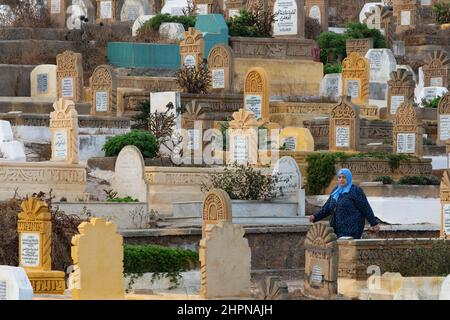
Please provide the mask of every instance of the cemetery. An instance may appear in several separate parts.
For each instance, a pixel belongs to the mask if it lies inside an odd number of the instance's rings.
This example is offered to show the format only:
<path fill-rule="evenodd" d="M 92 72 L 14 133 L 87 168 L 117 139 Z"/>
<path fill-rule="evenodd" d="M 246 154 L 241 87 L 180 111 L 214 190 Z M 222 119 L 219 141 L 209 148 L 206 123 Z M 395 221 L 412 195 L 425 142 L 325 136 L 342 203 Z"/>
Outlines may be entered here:
<path fill-rule="evenodd" d="M 80 0 L 12 1 L 0 1 L 0 255 L 0 300 L 450 300 L 450 2 L 446 0 L 338 0 Z"/>

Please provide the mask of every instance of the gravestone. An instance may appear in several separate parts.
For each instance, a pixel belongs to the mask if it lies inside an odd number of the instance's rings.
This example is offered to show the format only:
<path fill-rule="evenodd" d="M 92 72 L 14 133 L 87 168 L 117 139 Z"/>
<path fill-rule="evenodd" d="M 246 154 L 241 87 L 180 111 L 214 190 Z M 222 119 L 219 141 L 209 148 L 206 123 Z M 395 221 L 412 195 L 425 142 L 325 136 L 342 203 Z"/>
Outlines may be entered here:
<path fill-rule="evenodd" d="M 364 57 L 370 49 L 373 49 L 374 43 L 373 45 L 373 40 L 372 38 L 368 38 L 366 39 L 352 39 L 346 40 L 346 46 L 347 58 L 352 53 L 358 53 L 362 56 Z"/>
<path fill-rule="evenodd" d="M 217 224 L 222 221 L 232 222 L 232 207 L 231 200 L 227 192 L 221 189 L 213 189 L 208 192 L 205 196 L 203 201 L 202 216 L 202 238 L 205 238 L 207 226 L 211 224 Z"/>
<path fill-rule="evenodd" d="M 117 81 L 116 75 L 114 71 L 111 66 L 107 65 L 103 65 L 96 67 L 90 79 L 90 86 L 92 97 L 92 102 L 91 115 L 113 115 L 116 110 Z"/>
<path fill-rule="evenodd" d="M 416 102 L 419 104 L 423 105 L 422 100 L 424 100 L 427 102 L 429 102 L 438 97 L 445 95 L 445 94 L 450 91 L 446 88 L 444 87 L 426 87 L 421 89 L 419 93 L 416 97 Z M 417 92 L 417 87 L 416 90 Z"/>
<path fill-rule="evenodd" d="M 336 73 L 332 74 L 329 74 L 325 75 L 321 82 L 320 89 L 320 96 L 336 98 L 342 96 L 342 74 L 340 73 Z"/>
<path fill-rule="evenodd" d="M 233 113 L 233 119 L 229 123 L 228 135 L 229 139 L 229 151 L 227 159 L 227 163 L 249 164 L 256 165 L 258 161 L 258 123 L 253 112 L 242 109 Z"/>
<path fill-rule="evenodd" d="M 450 93 L 447 93 L 442 97 L 437 109 L 438 134 L 438 138 L 436 140 L 436 145 L 445 145 L 450 138 Z"/>
<path fill-rule="evenodd" d="M 445 170 L 441 179 L 440 188 L 441 215 L 440 237 L 446 239 L 450 239 L 450 174 L 449 170 Z"/>
<path fill-rule="evenodd" d="M 196 6 L 197 10 L 197 15 L 204 15 L 216 13 L 222 13 L 223 11 L 224 0 L 195 0 L 194 2 Z"/>
<path fill-rule="evenodd" d="M 161 13 L 163 14 L 167 13 L 173 16 L 184 16 L 188 6 L 188 1 L 186 0 L 166 0 L 163 7 L 162 8 Z"/>
<path fill-rule="evenodd" d="M 213 47 L 209 54 L 208 59 L 208 67 L 211 73 L 211 82 L 212 92 L 217 93 L 221 93 L 230 92 L 232 85 L 234 66 L 234 60 L 233 53 L 230 47 L 227 45 L 220 44 Z"/>
<path fill-rule="evenodd" d="M 58 27 L 64 27 L 66 24 L 66 9 L 68 5 L 65 0 L 47 0 L 47 9 L 50 15 L 50 19 L 53 25 L 57 26 Z"/>
<path fill-rule="evenodd" d="M 333 229 L 326 223 L 320 222 L 312 225 L 306 236 L 305 243 L 305 276 L 304 289 L 305 295 L 314 298 L 323 299 L 332 298 L 336 296 L 338 292 L 338 274 L 339 252 L 337 237 Z"/>
<path fill-rule="evenodd" d="M 117 226 L 112 222 L 107 222 L 103 219 L 97 218 L 91 218 L 89 222 L 83 222 L 78 226 L 79 234 L 72 237 L 72 245 L 71 254 L 74 265 L 74 271 L 72 277 L 72 298 L 75 300 L 117 300 L 124 299 L 123 250 L 123 238 L 117 231 Z"/>
<path fill-rule="evenodd" d="M 245 77 L 244 84 L 244 110 L 251 111 L 254 115 L 256 120 L 262 119 L 263 122 L 269 121 L 269 86 L 268 77 L 266 72 L 263 68 L 257 67 L 249 69 Z"/>
<path fill-rule="evenodd" d="M 305 0 L 305 12 L 307 16 L 313 19 L 316 19 L 322 27 L 323 32 L 328 30 L 328 20 L 329 4 L 329 0 Z"/>
<path fill-rule="evenodd" d="M 6 266 L 0 265 L 0 300 L 33 300 L 33 289 L 26 273 L 24 269 L 20 267 Z"/>
<path fill-rule="evenodd" d="M 425 65 L 423 66 L 424 80 L 424 87 L 442 87 L 449 88 L 450 80 L 450 60 L 447 55 L 444 51 L 438 50 L 428 55 L 426 61 Z"/>
<path fill-rule="evenodd" d="M 195 29 L 196 28 L 189 27 L 188 31 L 184 31 L 184 40 L 181 41 L 180 44 L 181 66 L 191 66 L 195 67 L 203 61 L 204 46 L 204 42 L 202 34 Z"/>
<path fill-rule="evenodd" d="M 96 0 L 97 2 L 97 17 L 96 19 L 97 23 L 103 22 L 104 23 L 112 23 L 118 20 L 117 13 L 118 0 Z"/>
<path fill-rule="evenodd" d="M 415 29 L 416 26 L 420 25 L 420 4 L 419 0 L 393 0 L 393 14 L 396 20 L 396 33 L 399 34 L 403 32 L 411 29 Z"/>
<path fill-rule="evenodd" d="M 200 241 L 199 252 L 202 280 L 201 279 L 200 297 L 206 299 L 235 298 L 250 298 L 251 276 L 251 251 L 246 238 L 244 238 L 245 231 L 243 227 L 239 225 L 235 225 L 230 221 L 225 221 L 221 220 L 218 224 L 208 225 L 206 236 Z"/>
<path fill-rule="evenodd" d="M 61 98 L 53 104 L 54 111 L 50 113 L 50 120 L 51 146 L 52 152 L 51 157 L 51 161 L 60 161 L 69 164 L 74 164 L 78 163 L 78 115 L 73 102 L 72 101 Z"/>
<path fill-rule="evenodd" d="M 82 56 L 80 53 L 75 53 L 71 51 L 65 51 L 64 53 L 58 54 L 56 59 L 57 61 L 57 97 L 66 99 L 71 100 L 75 102 L 81 102 L 83 97 L 83 79 Z"/>
<path fill-rule="evenodd" d="M 23 143 L 13 139 L 13 134 L 10 122 L 5 120 L 0 120 L 0 151 L 2 155 L 2 159 L 12 161 L 19 161 L 26 162 L 26 157 L 24 148 Z"/>
<path fill-rule="evenodd" d="M 338 104 L 331 109 L 329 117 L 329 149 L 333 151 L 354 151 L 358 150 L 360 133 L 360 121 L 359 117 L 360 111 L 360 107 L 355 105 L 350 101 L 350 97 L 343 95 Z"/>
<path fill-rule="evenodd" d="M 135 37 L 138 35 L 138 31 L 145 23 L 147 21 L 154 17 L 156 15 L 141 15 L 143 16 L 139 16 L 135 21 L 132 27 L 132 36 Z"/>
<path fill-rule="evenodd" d="M 120 15 L 120 21 L 124 22 L 129 21 L 129 22 L 134 21 L 136 21 L 139 17 L 144 15 L 149 14 L 149 10 L 148 1 L 142 0 L 125 0 L 122 7 Z"/>
<path fill-rule="evenodd" d="M 245 1 L 241 0 L 229 0 L 225 1 L 225 9 L 224 16 L 228 19 L 234 17 L 239 16 L 240 12 L 240 10 L 245 9 Z"/>
<path fill-rule="evenodd" d="M 160 25 L 160 26 L 158 31 L 161 39 L 166 39 L 176 41 L 182 41 L 184 39 L 184 35 L 185 31 L 184 27 L 181 23 L 165 22 Z"/>
<path fill-rule="evenodd" d="M 388 103 L 387 105 L 388 117 L 392 119 L 394 118 L 398 108 L 403 102 L 410 103 L 414 103 L 414 96 L 415 82 L 413 79 L 413 75 L 405 69 L 399 69 L 390 73 L 390 79 L 388 82 Z"/>
<path fill-rule="evenodd" d="M 290 127 L 285 127 L 280 131 L 279 138 L 280 142 L 279 145 L 285 147 L 285 150 L 293 151 L 306 152 L 310 152 L 314 151 L 314 139 L 309 129 L 308 128 Z"/>
<path fill-rule="evenodd" d="M 439 300 L 450 300 L 450 275 L 448 275 L 444 280 L 441 286 L 441 288 L 439 296 Z"/>
<path fill-rule="evenodd" d="M 404 102 L 399 107 L 395 116 L 395 124 L 393 128 L 393 152 L 400 154 L 410 154 L 418 157 L 422 157 L 422 129 L 418 122 L 417 117 L 416 110 L 411 103 Z"/>
<path fill-rule="evenodd" d="M 287 198 L 291 198 L 298 203 L 298 207 L 297 214 L 300 216 L 305 216 L 305 189 L 302 188 L 302 178 L 300 170 L 297 163 L 293 158 L 288 156 L 284 156 L 277 161 L 272 172 L 272 177 L 276 177 L 277 181 L 275 185 L 275 190 L 281 193 L 283 197 Z"/>
<path fill-rule="evenodd" d="M 388 82 L 390 78 L 389 76 L 391 72 L 395 71 L 397 64 L 394 55 L 390 49 L 370 49 L 366 55 L 366 57 L 369 61 L 370 68 L 369 99 L 378 100 L 387 100 Z"/>
<path fill-rule="evenodd" d="M 273 24 L 273 36 L 276 37 L 284 36 L 298 38 L 304 38 L 305 34 L 304 25 L 305 25 L 304 12 L 304 0 L 275 0 L 273 8 L 273 13 L 275 17 L 275 21 Z"/>
<path fill-rule="evenodd" d="M 368 59 L 353 51 L 348 57 L 343 60 L 342 67 L 343 94 L 351 97 L 353 103 L 360 105 L 367 105 L 369 101 L 369 78 L 370 74 L 369 63 Z"/>
<path fill-rule="evenodd" d="M 148 193 L 147 189 L 147 185 L 144 178 L 144 167 L 145 165 L 144 160 L 140 151 L 136 146 L 128 145 L 121 150 L 115 163 L 114 176 L 112 184 L 112 189 L 116 191 L 121 198 L 129 196 L 134 199 L 138 199 L 141 202 L 147 202 L 147 197 Z"/>
<path fill-rule="evenodd" d="M 46 203 L 33 197 L 30 197 L 21 203 L 22 210 L 18 215 L 19 251 L 19 267 L 25 268 L 35 294 L 63 294 L 65 289 L 65 275 L 63 271 L 51 271 L 52 228 L 51 215 Z"/>
<path fill-rule="evenodd" d="M 47 97 L 57 99 L 57 83 L 56 79 L 57 65 L 39 65 L 33 69 L 30 75 L 31 85 L 31 97 Z"/>
<path fill-rule="evenodd" d="M 95 8 L 90 0 L 72 0 L 72 4 L 68 7 L 66 13 L 67 13 L 66 26 L 69 30 L 80 30 L 82 26 L 82 21 L 79 17 L 84 17 L 84 19 L 88 19 L 83 21 L 90 23 L 94 23 L 96 14 L 95 12 Z"/>

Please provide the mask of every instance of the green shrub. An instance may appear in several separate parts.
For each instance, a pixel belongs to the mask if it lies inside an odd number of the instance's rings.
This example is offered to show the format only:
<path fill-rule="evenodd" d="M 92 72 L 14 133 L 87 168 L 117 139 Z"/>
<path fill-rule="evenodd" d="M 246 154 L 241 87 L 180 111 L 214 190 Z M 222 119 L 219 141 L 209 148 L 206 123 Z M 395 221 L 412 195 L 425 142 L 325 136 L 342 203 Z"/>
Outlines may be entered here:
<path fill-rule="evenodd" d="M 404 185 L 440 185 L 440 180 L 438 177 L 434 176 L 403 176 L 398 182 L 399 184 Z"/>
<path fill-rule="evenodd" d="M 137 199 L 133 199 L 132 197 L 128 196 L 123 198 L 118 198 L 108 199 L 107 202 L 120 203 L 139 202 L 139 200 Z"/>
<path fill-rule="evenodd" d="M 267 10 L 266 11 L 262 10 L 262 7 L 258 7 L 253 10 L 248 11 L 244 9 L 241 10 L 239 15 L 230 18 L 226 21 L 229 31 L 230 36 L 245 37 L 272 37 L 272 25 L 275 21 L 275 17 L 273 13 Z"/>
<path fill-rule="evenodd" d="M 139 112 L 131 119 L 135 122 L 132 126 L 132 129 L 139 129 L 146 130 L 149 128 L 150 110 L 150 104 L 149 100 L 144 100 L 139 103 L 136 107 L 136 111 Z"/>
<path fill-rule="evenodd" d="M 321 50 L 320 54 L 321 60 L 323 64 L 336 63 L 340 63 L 346 56 L 346 39 L 345 35 L 336 33 L 329 31 L 325 31 L 318 36 L 317 40 L 317 44 Z"/>
<path fill-rule="evenodd" d="M 445 3 L 435 4 L 433 7 L 433 11 L 435 12 L 436 18 L 437 23 L 442 24 L 450 23 L 450 2 Z"/>
<path fill-rule="evenodd" d="M 335 65 L 333 64 L 325 64 L 324 67 L 324 74 L 342 73 L 342 65 L 340 64 Z"/>
<path fill-rule="evenodd" d="M 150 28 L 156 31 L 158 31 L 161 24 L 167 22 L 180 23 L 185 27 L 183 28 L 187 31 L 189 27 L 195 27 L 196 17 L 194 16 L 171 16 L 170 14 L 166 13 L 164 14 L 159 14 L 144 23 L 144 25 L 140 28 Z"/>
<path fill-rule="evenodd" d="M 156 139 L 150 132 L 141 130 L 133 130 L 126 134 L 121 135 L 110 138 L 105 144 L 102 149 L 105 153 L 105 157 L 112 157 L 117 156 L 124 147 L 128 145 L 133 145 L 137 147 L 141 152 L 144 158 L 154 158 L 157 154 L 159 146 Z"/>
<path fill-rule="evenodd" d="M 395 183 L 393 179 L 389 176 L 378 176 L 376 177 L 371 181 L 375 182 L 379 182 L 381 181 L 384 185 L 388 184 L 391 185 L 389 184 L 393 184 Z"/>
<path fill-rule="evenodd" d="M 347 30 L 345 34 L 347 39 L 351 39 L 372 38 L 374 47 L 375 48 L 386 48 L 387 44 L 385 38 L 381 32 L 377 29 L 369 29 L 367 25 L 362 23 L 351 22 L 347 24 Z"/>
<path fill-rule="evenodd" d="M 429 101 L 425 98 L 422 99 L 422 104 L 424 108 L 438 108 L 438 106 L 442 98 L 442 96 L 437 96 L 439 97 L 436 97 L 430 101 Z"/>

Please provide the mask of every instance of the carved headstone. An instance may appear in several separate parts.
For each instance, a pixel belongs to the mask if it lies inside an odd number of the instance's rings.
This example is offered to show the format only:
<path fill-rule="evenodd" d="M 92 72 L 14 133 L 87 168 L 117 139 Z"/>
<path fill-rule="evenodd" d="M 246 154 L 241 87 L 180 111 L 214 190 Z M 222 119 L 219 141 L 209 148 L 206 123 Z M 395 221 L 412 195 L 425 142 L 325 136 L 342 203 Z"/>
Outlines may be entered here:
<path fill-rule="evenodd" d="M 90 79 L 90 85 L 92 98 L 92 102 L 91 115 L 112 115 L 116 109 L 117 82 L 115 73 L 113 69 L 108 65 L 102 65 L 95 68 L 95 69 Z"/>
<path fill-rule="evenodd" d="M 244 110 L 253 112 L 256 119 L 257 120 L 261 119 L 265 122 L 269 121 L 269 84 L 268 77 L 266 72 L 263 68 L 255 67 L 250 69 L 247 73 L 245 77 L 244 84 Z"/>
<path fill-rule="evenodd" d="M 447 55 L 444 51 L 438 50 L 428 55 L 425 65 L 423 66 L 424 80 L 424 87 L 442 87 L 449 88 L 450 80 L 450 60 Z"/>
<path fill-rule="evenodd" d="M 329 0 L 305 0 L 305 10 L 306 16 L 310 18 L 315 19 L 321 24 L 323 32 L 328 30 L 328 20 L 329 4 Z"/>
<path fill-rule="evenodd" d="M 74 271 L 71 278 L 72 284 L 72 296 L 74 300 L 115 300 L 124 299 L 123 248 L 123 238 L 117 231 L 117 226 L 112 222 L 107 222 L 103 219 L 97 218 L 91 218 L 89 222 L 83 222 L 78 226 L 79 234 L 72 237 L 72 245 L 71 254 L 74 265 Z"/>
<path fill-rule="evenodd" d="M 320 96 L 336 98 L 342 96 L 342 74 L 340 73 L 335 73 L 331 74 L 326 74 L 322 80 L 321 82 L 320 89 Z"/>
<path fill-rule="evenodd" d="M 53 24 L 59 27 L 64 27 L 66 24 L 66 11 L 67 5 L 66 0 L 47 0 L 47 9 L 50 15 L 50 18 Z"/>
<path fill-rule="evenodd" d="M 51 161 L 61 161 L 70 164 L 74 164 L 78 163 L 78 115 L 73 102 L 72 101 L 61 98 L 53 104 L 54 111 L 50 113 L 50 125 L 52 154 L 51 155 Z"/>
<path fill-rule="evenodd" d="M 419 0 L 393 0 L 393 14 L 396 20 L 396 33 L 399 34 L 403 32 L 408 30 L 413 29 L 420 24 L 420 7 L 421 5 Z"/>
<path fill-rule="evenodd" d="M 343 96 L 337 105 L 331 109 L 329 117 L 330 124 L 329 125 L 329 149 L 333 151 L 354 151 L 358 150 L 360 133 L 360 127 L 359 118 L 360 108 L 352 103 L 348 96 Z"/>
<path fill-rule="evenodd" d="M 245 231 L 242 226 L 233 224 L 229 221 L 222 221 L 217 224 L 208 225 L 206 236 L 200 241 L 199 252 L 199 256 L 201 272 L 201 280 L 200 297 L 208 299 L 219 298 L 250 298 L 251 258 L 251 251 L 246 238 L 244 238 Z"/>
<path fill-rule="evenodd" d="M 352 53 L 356 52 L 357 53 L 364 57 L 370 49 L 373 49 L 373 40 L 372 38 L 368 38 L 366 39 L 352 39 L 346 40 L 346 47 L 347 57 Z"/>
<path fill-rule="evenodd" d="M 104 23 L 110 23 L 114 22 L 118 20 L 117 14 L 117 10 L 118 0 L 96 0 L 97 2 L 97 20 L 96 18 L 97 23 L 103 22 Z"/>
<path fill-rule="evenodd" d="M 343 95 L 351 97 L 353 103 L 360 105 L 367 105 L 369 100 L 369 74 L 370 72 L 368 59 L 355 52 L 353 52 L 343 60 L 342 67 Z"/>
<path fill-rule="evenodd" d="M 369 29 L 377 29 L 381 31 L 384 35 L 389 49 L 392 46 L 395 34 L 395 23 L 393 13 L 391 8 L 387 6 L 379 5 L 372 6 L 370 11 L 365 13 L 366 18 L 362 21 L 368 26 Z"/>
<path fill-rule="evenodd" d="M 450 170 L 445 170 L 443 176 L 441 180 L 440 189 L 441 213 L 441 219 L 440 236 L 441 238 L 450 239 Z"/>
<path fill-rule="evenodd" d="M 35 294 L 63 294 L 65 289 L 64 272 L 60 271 L 51 271 L 52 225 L 50 212 L 46 203 L 32 196 L 21 203 L 22 212 L 19 213 L 18 218 L 19 248 L 19 266 L 25 268 Z"/>
<path fill-rule="evenodd" d="M 146 182 L 144 178 L 144 167 L 145 165 L 144 160 L 140 151 L 135 145 L 128 145 L 121 150 L 116 160 L 114 172 L 114 179 L 112 183 L 112 188 L 117 192 L 119 197 L 125 197 L 129 196 L 142 202 L 147 202 L 147 194 L 148 194 Z"/>
<path fill-rule="evenodd" d="M 442 98 L 439 104 L 437 109 L 438 125 L 438 137 L 436 141 L 438 145 L 445 145 L 450 138 L 450 93 L 446 93 Z"/>
<path fill-rule="evenodd" d="M 388 82 L 388 100 L 387 109 L 389 118 L 394 118 L 398 108 L 403 102 L 410 103 L 414 103 L 414 98 L 415 82 L 413 79 L 413 75 L 405 69 L 399 69 L 390 73 L 390 79 Z"/>
<path fill-rule="evenodd" d="M 304 38 L 305 33 L 304 4 L 305 4 L 304 0 L 275 0 L 273 8 L 273 13 L 275 16 L 275 21 L 273 25 L 273 36 L 277 37 L 279 36 L 283 36 L 298 38 Z"/>
<path fill-rule="evenodd" d="M 243 108 L 238 111 L 233 113 L 233 120 L 229 122 L 228 134 L 230 147 L 228 157 L 228 163 L 249 164 L 257 165 L 258 159 L 258 123 L 253 112 L 245 111 Z"/>
<path fill-rule="evenodd" d="M 202 34 L 194 28 L 189 27 L 188 31 L 185 31 L 184 36 L 184 40 L 180 42 L 181 66 L 185 65 L 186 66 L 192 66 L 196 67 L 200 63 L 203 61 L 204 47 L 204 40 Z"/>
<path fill-rule="evenodd" d="M 260 300 L 291 300 L 291 296 L 290 296 L 286 282 L 282 281 L 280 277 L 276 276 L 269 276 L 259 282 L 260 296 L 257 298 Z"/>
<path fill-rule="evenodd" d="M 208 56 L 208 67 L 211 73 L 211 86 L 212 92 L 217 93 L 229 92 L 232 87 L 232 82 L 233 78 L 234 64 L 233 52 L 229 46 L 223 44 L 219 44 L 212 48 Z"/>
<path fill-rule="evenodd" d="M 83 95 L 83 79 L 82 56 L 80 53 L 75 53 L 71 51 L 66 51 L 61 54 L 58 54 L 56 59 L 57 61 L 57 86 L 58 98 L 62 98 L 74 101 L 75 102 L 81 102 Z"/>
<path fill-rule="evenodd" d="M 395 124 L 393 128 L 393 149 L 394 153 L 403 154 L 410 154 L 418 157 L 422 157 L 422 148 L 423 144 L 422 137 L 422 129 L 418 122 L 416 110 L 412 104 L 406 102 L 401 104 L 397 111 L 395 119 Z"/>
<path fill-rule="evenodd" d="M 208 192 L 205 197 L 203 201 L 202 216 L 202 238 L 205 238 L 206 234 L 206 229 L 208 225 L 213 224 L 217 224 L 222 221 L 232 222 L 232 207 L 231 200 L 227 192 L 221 189 L 213 189 Z"/>
<path fill-rule="evenodd" d="M 337 242 L 337 237 L 332 228 L 328 224 L 319 222 L 312 225 L 306 236 L 305 243 L 305 275 L 304 290 L 306 295 L 313 298 L 325 299 L 337 296 L 338 288 L 337 280 L 338 276 L 338 270 L 339 250 Z"/>

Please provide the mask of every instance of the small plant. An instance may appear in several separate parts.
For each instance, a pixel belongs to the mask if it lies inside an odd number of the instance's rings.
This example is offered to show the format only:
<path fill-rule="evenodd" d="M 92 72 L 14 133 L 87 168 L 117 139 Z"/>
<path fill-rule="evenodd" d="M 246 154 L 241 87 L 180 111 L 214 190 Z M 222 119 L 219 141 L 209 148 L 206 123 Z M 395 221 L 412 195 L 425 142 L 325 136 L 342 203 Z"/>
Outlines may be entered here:
<path fill-rule="evenodd" d="M 251 37 L 272 37 L 272 25 L 276 20 L 276 16 L 269 10 L 264 11 L 262 2 L 260 2 L 248 10 L 242 9 L 239 15 L 231 18 L 227 20 L 228 29 L 229 29 L 230 36 Z"/>
<path fill-rule="evenodd" d="M 335 65 L 333 64 L 325 64 L 324 67 L 324 74 L 342 73 L 342 65 L 340 64 Z"/>
<path fill-rule="evenodd" d="M 207 94 L 210 87 L 211 81 L 211 75 L 208 69 L 207 62 L 205 58 L 202 62 L 199 62 L 197 66 L 190 66 L 184 65 L 179 71 L 177 75 L 176 81 L 179 86 L 184 89 L 184 92 L 198 94 Z"/>
<path fill-rule="evenodd" d="M 434 176 L 405 176 L 401 178 L 400 178 L 398 182 L 398 184 L 405 185 L 440 185 L 440 180 L 438 177 Z"/>
<path fill-rule="evenodd" d="M 102 149 L 105 153 L 105 157 L 112 157 L 117 156 L 124 147 L 129 145 L 133 145 L 137 147 L 141 152 L 144 158 L 154 158 L 157 154 L 159 147 L 158 141 L 153 134 L 147 131 L 141 130 L 133 130 L 126 134 L 116 136 L 109 139 L 105 144 Z"/>
<path fill-rule="evenodd" d="M 120 203 L 139 202 L 139 200 L 137 199 L 133 199 L 132 197 L 128 196 L 126 197 L 118 198 L 108 199 L 107 202 Z"/>
<path fill-rule="evenodd" d="M 115 191 L 111 189 L 110 190 L 104 189 L 102 190 L 106 193 L 106 197 L 107 201 L 109 201 L 117 198 L 118 192 Z"/>
<path fill-rule="evenodd" d="M 317 19 L 309 18 L 311 17 L 306 17 L 305 22 L 305 36 L 307 39 L 311 39 L 316 40 L 318 37 L 323 31 L 322 25 L 319 23 Z"/>
<path fill-rule="evenodd" d="M 136 111 L 138 112 L 132 119 L 134 122 L 133 126 L 132 124 L 132 129 L 148 130 L 149 126 L 150 110 L 150 101 L 148 100 L 144 100 L 139 103 L 136 107 Z"/>
<path fill-rule="evenodd" d="M 441 24 L 445 24 L 450 23 L 450 2 L 447 1 L 446 3 L 439 3 L 434 5 L 432 9 L 435 14 L 437 23 Z"/>
<path fill-rule="evenodd" d="M 377 176 L 371 181 L 376 182 L 381 182 L 385 185 L 391 185 L 395 183 L 393 179 L 389 176 Z"/>
<path fill-rule="evenodd" d="M 438 108 L 440 102 L 442 98 L 442 96 L 437 96 L 439 97 L 436 97 L 431 100 L 430 101 L 425 98 L 422 98 L 422 101 L 421 101 L 424 108 Z"/>

